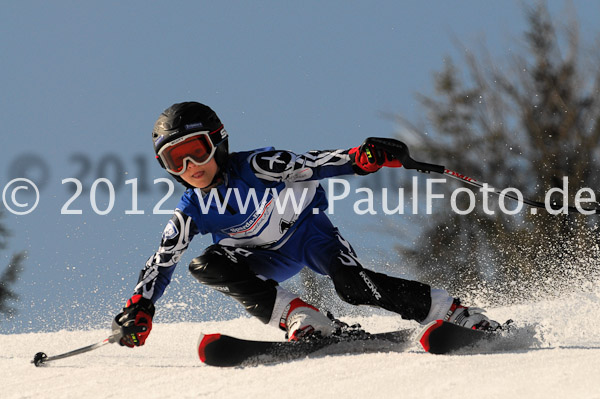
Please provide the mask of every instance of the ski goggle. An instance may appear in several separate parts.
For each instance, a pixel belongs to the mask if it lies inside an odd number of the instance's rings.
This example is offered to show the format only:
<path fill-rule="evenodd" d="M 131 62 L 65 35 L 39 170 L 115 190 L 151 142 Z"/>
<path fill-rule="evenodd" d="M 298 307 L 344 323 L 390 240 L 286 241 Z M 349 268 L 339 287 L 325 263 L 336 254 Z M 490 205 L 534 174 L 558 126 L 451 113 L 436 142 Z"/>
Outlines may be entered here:
<path fill-rule="evenodd" d="M 197 131 L 181 137 L 165 145 L 158 151 L 157 156 L 167 171 L 172 174 L 177 175 L 183 174 L 187 168 L 187 162 L 191 161 L 199 165 L 203 165 L 209 162 L 214 155 L 216 148 L 210 136 L 211 134 L 220 133 L 219 142 L 228 135 L 222 126 L 219 129 L 212 132 L 206 131 Z"/>

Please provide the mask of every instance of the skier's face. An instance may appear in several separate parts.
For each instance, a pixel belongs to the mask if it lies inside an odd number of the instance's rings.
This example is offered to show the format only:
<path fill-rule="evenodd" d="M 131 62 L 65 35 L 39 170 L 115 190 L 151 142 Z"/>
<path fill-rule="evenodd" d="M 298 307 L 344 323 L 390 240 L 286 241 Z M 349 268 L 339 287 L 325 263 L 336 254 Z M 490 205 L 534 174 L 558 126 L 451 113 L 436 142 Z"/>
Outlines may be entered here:
<path fill-rule="evenodd" d="M 201 165 L 196 164 L 192 161 L 188 161 L 186 171 L 180 176 L 184 181 L 190 185 L 197 188 L 206 188 L 210 185 L 218 171 L 218 167 L 216 162 L 213 157 L 208 163 Z"/>

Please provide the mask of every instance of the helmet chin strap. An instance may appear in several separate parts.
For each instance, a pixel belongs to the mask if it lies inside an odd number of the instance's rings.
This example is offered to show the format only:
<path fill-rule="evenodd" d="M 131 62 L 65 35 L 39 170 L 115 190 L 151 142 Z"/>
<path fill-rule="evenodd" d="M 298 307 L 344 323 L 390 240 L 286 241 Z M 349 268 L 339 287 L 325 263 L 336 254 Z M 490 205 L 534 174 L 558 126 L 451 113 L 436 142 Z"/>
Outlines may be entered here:
<path fill-rule="evenodd" d="M 223 183 L 224 179 L 221 169 L 220 167 L 209 185 L 205 187 L 200 188 L 200 190 L 205 191 L 207 191 Z"/>

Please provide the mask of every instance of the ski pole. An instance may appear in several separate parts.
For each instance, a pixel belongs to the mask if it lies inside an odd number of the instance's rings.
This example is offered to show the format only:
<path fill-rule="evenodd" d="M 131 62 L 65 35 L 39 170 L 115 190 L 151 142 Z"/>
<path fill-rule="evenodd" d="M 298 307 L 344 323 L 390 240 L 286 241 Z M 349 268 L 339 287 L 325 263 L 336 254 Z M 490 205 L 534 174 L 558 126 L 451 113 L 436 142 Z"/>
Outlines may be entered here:
<path fill-rule="evenodd" d="M 43 352 L 39 352 L 35 354 L 34 358 L 31 362 L 37 367 L 38 367 L 48 362 L 57 360 L 69 357 L 91 351 L 101 347 L 107 344 L 116 342 L 120 334 L 114 334 L 100 342 L 77 349 L 72 351 L 57 355 L 52 356 L 48 356 Z"/>
<path fill-rule="evenodd" d="M 370 138 L 372 142 L 376 143 L 390 153 L 401 162 L 404 168 L 409 169 L 413 169 L 423 173 L 428 173 L 433 172 L 445 175 L 458 180 L 480 188 L 487 186 L 487 189 L 499 196 L 503 195 L 516 201 L 521 202 L 533 207 L 540 208 L 546 208 L 545 204 L 541 202 L 535 201 L 525 198 L 519 198 L 509 193 L 503 192 L 492 187 L 486 183 L 480 182 L 475 179 L 451 170 L 445 168 L 445 166 L 426 163 L 417 161 L 410 157 L 408 148 L 404 143 L 397 140 Z M 600 213 L 600 208 L 596 207 L 590 209 L 582 208 L 581 210 L 576 207 L 567 205 L 566 208 L 569 213 L 581 213 L 581 211 L 592 212 L 596 214 Z M 553 209 L 561 209 L 565 208 L 565 204 L 554 204 Z"/>
<path fill-rule="evenodd" d="M 443 174 L 458 180 L 480 188 L 485 188 L 499 196 L 503 195 L 516 201 L 521 202 L 533 207 L 540 208 L 544 208 L 547 206 L 543 203 L 525 198 L 519 198 L 509 193 L 503 192 L 490 186 L 486 183 L 482 183 L 472 178 L 445 168 Z M 580 213 L 580 210 L 573 206 L 567 205 L 566 207 L 569 213 Z M 581 211 L 592 212 L 596 214 L 600 212 L 600 208 L 587 209 L 582 207 Z M 557 210 L 565 208 L 565 204 L 553 204 L 553 209 Z"/>

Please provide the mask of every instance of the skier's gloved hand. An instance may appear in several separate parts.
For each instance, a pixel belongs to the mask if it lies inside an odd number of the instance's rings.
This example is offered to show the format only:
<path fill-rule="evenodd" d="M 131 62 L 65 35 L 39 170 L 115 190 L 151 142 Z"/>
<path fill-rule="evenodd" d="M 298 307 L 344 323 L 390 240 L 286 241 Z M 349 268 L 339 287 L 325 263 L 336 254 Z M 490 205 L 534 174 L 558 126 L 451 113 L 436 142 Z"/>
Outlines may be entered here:
<path fill-rule="evenodd" d="M 116 341 L 122 346 L 126 346 L 132 348 L 135 346 L 142 346 L 150 333 L 152 326 L 152 320 L 155 310 L 153 303 L 148 299 L 142 297 L 142 295 L 135 295 L 128 300 L 126 306 L 121 313 L 118 314 L 113 321 L 112 327 L 113 333 L 117 335 Z"/>
<path fill-rule="evenodd" d="M 396 140 L 385 138 L 367 138 L 359 147 L 355 147 L 349 150 L 349 154 L 351 158 L 354 170 L 358 174 L 364 175 L 375 172 L 384 166 L 389 167 L 401 167 L 402 163 L 398 160 L 390 150 L 390 146 L 385 145 L 386 142 L 392 143 Z"/>

